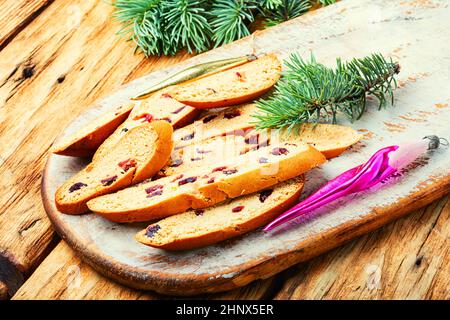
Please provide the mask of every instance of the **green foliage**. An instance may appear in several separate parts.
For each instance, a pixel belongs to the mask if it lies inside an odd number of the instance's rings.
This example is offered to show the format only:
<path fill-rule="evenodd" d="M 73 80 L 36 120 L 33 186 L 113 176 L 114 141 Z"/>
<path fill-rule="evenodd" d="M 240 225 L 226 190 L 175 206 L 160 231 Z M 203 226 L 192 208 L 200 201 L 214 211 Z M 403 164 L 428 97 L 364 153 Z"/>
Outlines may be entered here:
<path fill-rule="evenodd" d="M 337 0 L 112 0 L 111 4 L 115 7 L 114 17 L 123 25 L 119 33 L 135 43 L 138 48 L 147 55 L 175 55 L 179 50 L 186 49 L 189 53 L 206 51 L 213 46 L 217 46 L 237 40 L 250 34 L 250 24 L 257 18 L 264 20 L 264 26 L 269 27 L 299 16 L 308 10 L 312 4 L 319 3 L 327 5 Z"/>
<path fill-rule="evenodd" d="M 328 6 L 328 5 L 336 3 L 337 0 L 318 0 L 319 3 L 323 6 Z"/>
<path fill-rule="evenodd" d="M 308 11 L 311 7 L 311 1 L 307 0 L 279 0 L 281 4 L 275 7 L 272 6 L 272 8 L 268 7 L 262 10 L 262 15 L 265 19 L 265 26 L 270 27 L 276 25 L 280 23 L 297 17 Z"/>
<path fill-rule="evenodd" d="M 261 0 L 260 3 L 261 8 L 266 9 L 275 9 L 283 3 L 283 0 Z"/>
<path fill-rule="evenodd" d="M 399 71 L 399 65 L 387 60 L 380 54 L 376 54 L 360 59 L 354 59 L 349 62 L 343 62 L 337 58 L 335 70 L 317 62 L 312 55 L 310 61 L 305 61 L 297 54 L 293 54 L 285 62 L 287 68 L 278 84 L 272 97 L 266 100 L 257 101 L 259 112 L 255 117 L 258 121 L 257 128 L 274 128 L 291 130 L 306 122 L 318 123 L 320 121 L 330 121 L 336 124 L 336 117 L 338 113 L 344 114 L 352 121 L 359 119 L 364 113 L 366 109 L 366 97 L 370 95 L 375 96 L 379 102 L 379 110 L 387 105 L 387 95 L 393 104 L 393 89 L 397 88 L 394 77 Z"/>

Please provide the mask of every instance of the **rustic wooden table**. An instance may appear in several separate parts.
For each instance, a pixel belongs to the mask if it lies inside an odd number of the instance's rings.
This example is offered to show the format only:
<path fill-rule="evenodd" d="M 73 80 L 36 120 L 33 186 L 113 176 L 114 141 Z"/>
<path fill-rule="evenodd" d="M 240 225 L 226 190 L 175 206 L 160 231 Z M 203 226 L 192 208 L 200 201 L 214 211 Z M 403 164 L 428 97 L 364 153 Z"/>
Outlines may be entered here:
<path fill-rule="evenodd" d="M 123 287 L 99 275 L 75 256 L 73 252 L 53 231 L 41 203 L 40 190 L 41 174 L 50 145 L 61 129 L 92 102 L 123 84 L 154 70 L 186 59 L 190 56 L 182 53 L 174 57 L 154 57 L 146 59 L 141 55 L 133 55 L 133 46 L 114 35 L 119 26 L 111 20 L 111 8 L 104 1 L 20 0 L 5 0 L 0 3 L 0 230 L 0 299 L 143 299 L 165 298 L 150 292 L 141 292 Z M 446 196 L 407 216 L 319 257 L 291 268 L 271 278 L 257 281 L 243 288 L 229 292 L 201 297 L 211 299 L 273 299 L 450 299 L 450 257 L 448 247 L 450 203 Z"/>

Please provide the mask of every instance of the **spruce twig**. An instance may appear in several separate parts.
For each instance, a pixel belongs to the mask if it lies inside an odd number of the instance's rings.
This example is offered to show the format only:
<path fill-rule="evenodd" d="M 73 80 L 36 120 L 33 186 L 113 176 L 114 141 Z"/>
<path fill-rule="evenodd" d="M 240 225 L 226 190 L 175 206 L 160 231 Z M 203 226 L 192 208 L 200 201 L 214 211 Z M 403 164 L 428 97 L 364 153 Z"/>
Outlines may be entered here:
<path fill-rule="evenodd" d="M 265 26 L 269 27 L 299 16 L 308 11 L 311 6 L 319 3 L 324 6 L 335 2 L 337 0 L 108 0 L 115 8 L 114 17 L 122 24 L 122 28 L 118 33 L 136 44 L 136 49 L 142 50 L 145 55 L 174 55 L 180 50 L 185 49 L 190 53 L 206 51 L 213 46 L 217 46 L 234 41 L 250 34 L 249 26 L 256 19 L 262 19 Z"/>
<path fill-rule="evenodd" d="M 251 35 L 247 25 L 254 21 L 254 10 L 257 8 L 253 1 L 243 0 L 216 0 L 212 6 L 211 19 L 211 24 L 214 31 L 213 39 L 215 42 L 215 47 L 228 43 L 246 36 Z"/>
<path fill-rule="evenodd" d="M 256 127 L 260 129 L 267 128 L 286 129 L 291 130 L 304 123 L 317 123 L 321 121 L 336 123 L 338 113 L 344 114 L 352 121 L 359 120 L 366 110 L 366 97 L 370 95 L 375 96 L 379 102 L 379 110 L 387 105 L 388 98 L 393 104 L 393 91 L 397 86 L 394 76 L 400 72 L 399 64 L 386 59 L 380 54 L 375 54 L 359 59 L 354 59 L 349 62 L 343 62 L 337 58 L 335 70 L 317 62 L 312 54 L 310 61 L 305 61 L 297 54 L 293 54 L 285 61 L 287 70 L 283 72 L 283 76 L 276 86 L 273 96 L 266 100 L 260 100 L 256 103 L 260 112 L 254 116 L 257 120 Z"/>
<path fill-rule="evenodd" d="M 283 22 L 297 17 L 308 11 L 311 8 L 312 4 L 310 0 L 279 0 L 280 4 L 274 7 L 275 3 L 269 4 L 262 8 L 261 13 L 265 21 L 265 27 L 271 27 Z"/>

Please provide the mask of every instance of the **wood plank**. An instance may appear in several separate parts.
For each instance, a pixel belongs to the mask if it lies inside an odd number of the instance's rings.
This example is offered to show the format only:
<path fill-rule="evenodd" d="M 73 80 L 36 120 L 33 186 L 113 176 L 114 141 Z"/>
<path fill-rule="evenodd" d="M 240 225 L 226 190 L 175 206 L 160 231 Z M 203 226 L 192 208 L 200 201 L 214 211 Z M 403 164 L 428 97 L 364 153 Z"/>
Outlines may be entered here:
<path fill-rule="evenodd" d="M 448 222 L 450 211 L 450 200 L 447 196 L 401 219 L 327 254 L 287 270 L 283 275 L 285 282 L 275 299 L 450 299 L 448 281 L 450 277 L 448 240 L 450 235 L 450 226 Z"/>
<path fill-rule="evenodd" d="M 165 297 L 154 293 L 135 290 L 125 287 L 110 280 L 100 275 L 96 272 L 88 265 L 75 256 L 73 252 L 64 241 L 59 244 L 40 265 L 36 270 L 14 296 L 14 300 L 33 299 L 126 299 L 132 300 L 143 299 L 160 299 Z M 266 297 L 269 293 L 274 284 L 274 278 L 266 280 L 258 281 L 244 288 L 217 295 L 200 296 L 199 298 L 214 299 L 260 299 Z"/>
<path fill-rule="evenodd" d="M 132 239 L 142 226 L 113 224 L 97 215 L 83 215 L 75 218 L 59 213 L 53 202 L 55 189 L 81 168 L 82 162 L 65 157 L 50 156 L 44 174 L 42 187 L 45 207 L 50 218 L 61 235 L 95 269 L 122 283 L 138 289 L 154 290 L 164 294 L 187 295 L 228 290 L 243 286 L 259 278 L 267 278 L 295 264 L 309 259 L 338 246 L 352 238 L 374 230 L 450 192 L 450 168 L 445 148 L 440 148 L 419 160 L 402 175 L 396 184 L 393 180 L 373 192 L 364 192 L 326 207 L 326 214 L 315 213 L 296 227 L 267 235 L 260 232 L 253 232 L 225 243 L 176 254 L 142 246 Z M 447 58 L 450 47 L 445 37 L 450 15 L 450 8 L 442 3 L 431 8 L 423 3 L 413 9 L 415 1 L 359 0 L 346 0 L 259 33 L 255 40 L 249 37 L 211 51 L 188 62 L 205 62 L 210 59 L 217 59 L 226 53 L 229 57 L 251 52 L 255 43 L 266 52 L 274 52 L 282 59 L 294 51 L 305 57 L 312 51 L 323 63 L 334 64 L 337 56 L 346 60 L 379 52 L 400 62 L 403 71 L 397 77 L 400 87 L 395 92 L 395 107 L 376 112 L 377 102 L 371 99 L 365 115 L 357 122 L 351 123 L 342 119 L 338 122 L 369 133 L 361 143 L 339 157 L 307 173 L 304 195 L 312 191 L 347 168 L 366 161 L 375 151 L 390 144 L 405 141 L 418 141 L 431 133 L 443 137 L 447 136 L 450 96 L 446 95 L 446 83 L 450 82 L 449 74 L 436 71 L 448 68 Z M 108 101 L 120 101 L 142 90 L 142 84 L 159 80 L 165 72 L 155 72 L 111 94 Z M 88 109 L 62 131 L 66 137 L 98 115 Z M 426 48 L 432 46 L 436 48 L 441 59 L 424 59 Z M 373 24 L 367 24 L 373 11 L 379 12 Z M 175 66 L 169 71 L 178 72 L 185 64 Z M 370 33 L 371 41 L 365 41 Z"/>
<path fill-rule="evenodd" d="M 33 20 L 43 10 L 54 0 L 15 0 L 13 1 L 2 1 L 0 4 L 0 50 L 8 44 L 14 37 L 17 34 Z"/>
<path fill-rule="evenodd" d="M 182 53 L 172 58 L 156 58 L 146 59 L 141 55 L 133 55 L 133 46 L 114 35 L 119 28 L 110 18 L 112 8 L 103 1 L 69 1 L 57 0 L 50 5 L 9 43 L 0 53 L 0 172 L 0 258 L 0 279 L 6 279 L 3 269 L 15 269 L 14 282 L 22 282 L 46 255 L 55 235 L 42 207 L 40 192 L 41 173 L 50 145 L 63 127 L 92 102 L 117 88 L 122 84 L 155 69 L 162 68 L 187 58 L 187 54 Z"/>
<path fill-rule="evenodd" d="M 65 242 L 61 242 L 40 265 L 23 286 L 19 290 L 13 298 L 16 299 L 94 299 L 98 298 L 107 299 L 139 299 L 143 294 L 137 291 L 124 288 L 110 281 L 96 273 L 88 266 L 79 260 Z M 151 294 L 146 297 L 151 298 Z"/>
<path fill-rule="evenodd" d="M 448 286 L 449 272 L 449 260 L 448 249 L 445 245 L 450 233 L 448 223 L 450 208 L 449 195 L 413 213 L 407 217 L 392 223 L 375 232 L 366 235 L 330 252 L 305 263 L 292 267 L 279 275 L 265 280 L 258 280 L 242 288 L 219 294 L 196 296 L 201 299 L 380 299 L 449 299 L 450 295 Z M 18 300 L 23 299 L 158 299 L 166 297 L 155 293 L 138 291 L 115 283 L 97 273 L 86 264 L 80 261 L 65 243 L 61 242 L 45 260 L 19 290 L 13 298 Z M 376 280 L 377 266 L 381 269 L 381 281 L 379 287 L 374 280 L 368 283 L 368 278 Z M 74 279 L 74 274 L 80 274 L 79 281 Z"/>

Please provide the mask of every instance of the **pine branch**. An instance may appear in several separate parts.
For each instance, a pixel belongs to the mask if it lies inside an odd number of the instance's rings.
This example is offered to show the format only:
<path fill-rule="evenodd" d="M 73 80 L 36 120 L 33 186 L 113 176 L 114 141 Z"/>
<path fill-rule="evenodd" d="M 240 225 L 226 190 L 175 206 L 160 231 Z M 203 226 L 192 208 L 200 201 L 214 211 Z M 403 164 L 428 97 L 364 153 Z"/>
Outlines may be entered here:
<path fill-rule="evenodd" d="M 112 16 L 122 24 L 122 29 L 117 33 L 136 43 L 136 50 L 140 49 L 146 55 L 172 55 L 183 49 L 187 49 L 189 53 L 200 52 L 210 49 L 212 45 L 216 47 L 250 35 L 249 26 L 257 17 L 265 20 L 265 26 L 269 27 L 296 17 L 309 10 L 311 3 L 319 2 L 324 5 L 333 3 L 337 0 L 109 0 L 116 10 Z"/>
<path fill-rule="evenodd" d="M 205 0 L 173 0 L 165 2 L 165 13 L 162 15 L 166 22 L 166 29 L 178 48 L 187 47 L 189 53 L 196 52 L 201 52 L 209 49 L 209 39 L 213 33 L 207 19 L 207 13 L 205 9 Z"/>
<path fill-rule="evenodd" d="M 271 10 L 275 9 L 281 5 L 282 5 L 283 1 L 284 0 L 261 0 L 260 3 L 260 7 L 264 9 L 268 9 Z"/>
<path fill-rule="evenodd" d="M 258 121 L 256 125 L 258 129 L 269 128 L 286 129 L 291 130 L 301 124 L 309 122 L 316 123 L 323 121 L 330 121 L 336 123 L 337 114 L 341 113 L 345 115 L 352 121 L 358 120 L 364 113 L 366 109 L 366 97 L 370 95 L 375 96 L 379 102 L 379 110 L 387 105 L 387 95 L 393 105 L 393 91 L 397 86 L 394 75 L 399 73 L 400 69 L 398 64 L 387 60 L 380 54 L 376 54 L 360 59 L 354 59 L 349 62 L 344 63 L 338 58 L 335 69 L 329 68 L 317 62 L 312 55 L 310 61 L 305 61 L 297 54 L 292 54 L 286 62 L 287 70 L 283 73 L 283 77 L 276 86 L 273 96 L 267 100 L 261 100 L 257 102 L 259 112 L 255 117 Z"/>
<path fill-rule="evenodd" d="M 328 5 L 336 3 L 337 0 L 318 0 L 319 3 L 323 6 L 328 6 Z"/>
<path fill-rule="evenodd" d="M 148 0 L 116 0 L 111 3 L 117 9 L 112 16 L 117 20 L 122 23 L 123 28 L 117 33 L 136 43 L 136 49 L 141 48 L 143 52 L 147 55 L 164 53 L 165 54 L 176 51 L 171 42 L 164 33 L 164 28 L 162 18 L 162 12 L 160 4 L 160 0 L 146 1 Z"/>
<path fill-rule="evenodd" d="M 297 17 L 308 11 L 311 7 L 311 0 L 278 0 L 282 3 L 274 8 L 273 4 L 269 7 L 263 7 L 261 11 L 262 13 L 262 17 L 266 20 L 265 23 L 266 27 L 270 27 Z"/>
<path fill-rule="evenodd" d="M 215 42 L 215 47 L 225 44 L 249 35 L 250 33 L 248 27 L 249 24 L 254 21 L 254 17 L 253 10 L 257 8 L 252 1 L 244 0 L 218 0 L 213 3 L 211 15 L 212 15 L 211 22 L 214 34 L 213 39 Z"/>

